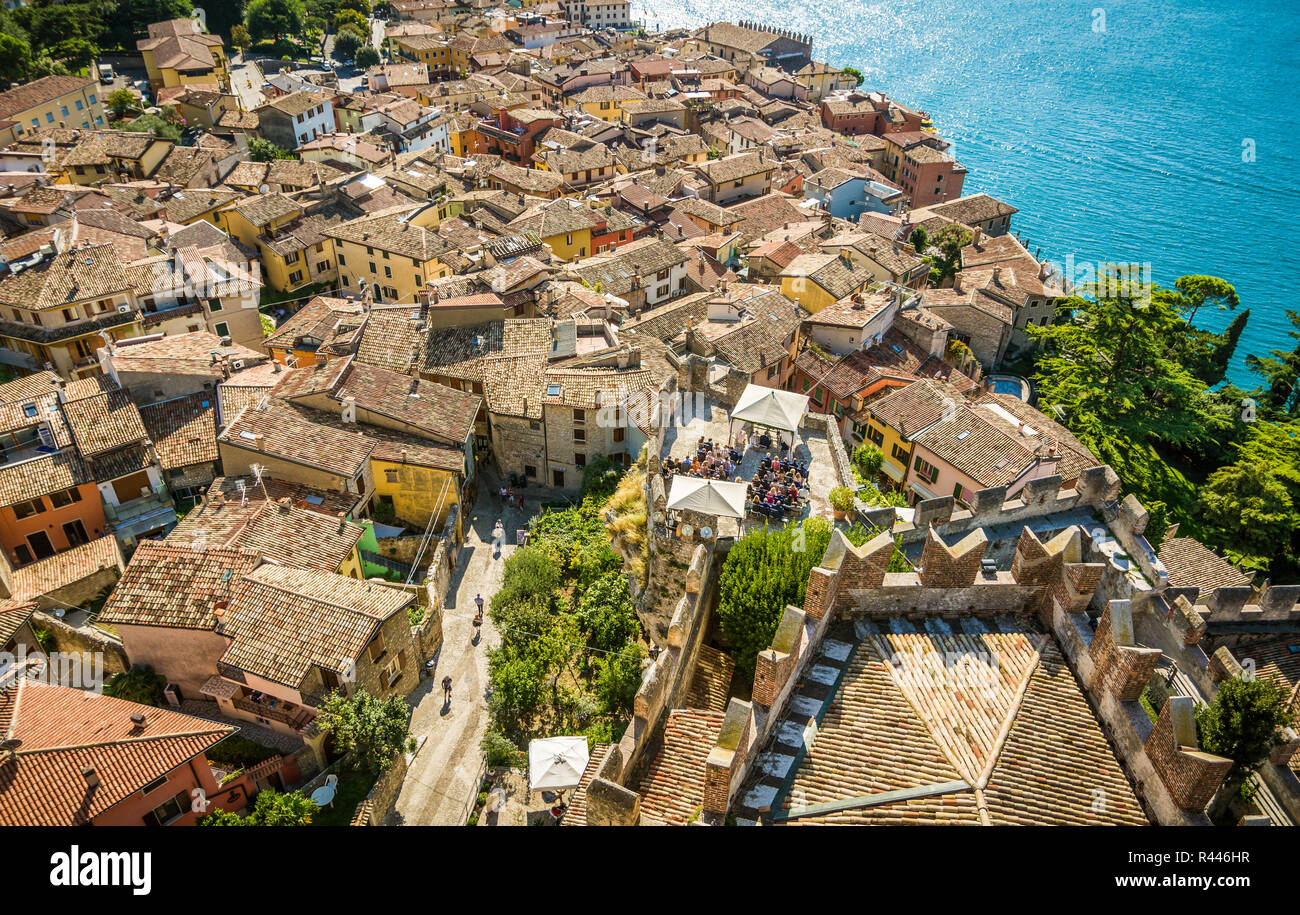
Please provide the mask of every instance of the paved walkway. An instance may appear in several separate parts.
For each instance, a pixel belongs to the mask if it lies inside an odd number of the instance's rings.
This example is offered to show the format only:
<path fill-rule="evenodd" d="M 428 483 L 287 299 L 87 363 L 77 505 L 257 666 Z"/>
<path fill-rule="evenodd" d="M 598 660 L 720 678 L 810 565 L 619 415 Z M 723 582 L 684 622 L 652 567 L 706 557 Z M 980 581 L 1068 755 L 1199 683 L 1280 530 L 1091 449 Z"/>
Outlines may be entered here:
<path fill-rule="evenodd" d="M 500 586 L 505 558 L 514 550 L 515 532 L 538 506 L 537 496 L 527 499 L 525 510 L 502 509 L 497 478 L 484 472 L 479 478 L 479 495 L 468 518 L 469 527 L 451 579 L 443 621 L 443 640 L 432 676 L 425 679 L 410 697 L 414 707 L 410 733 L 427 738 L 411 765 L 396 802 L 396 812 L 388 823 L 404 825 L 464 825 L 476 794 L 484 766 L 480 744 L 487 727 L 487 647 L 499 645 L 499 636 L 486 616 L 476 643 L 472 618 L 475 612 L 474 595 L 481 593 L 487 605 Z M 490 533 L 498 518 L 503 520 L 507 533 L 502 555 L 496 558 Z M 444 705 L 441 682 L 448 674 L 453 680 L 452 701 Z"/>

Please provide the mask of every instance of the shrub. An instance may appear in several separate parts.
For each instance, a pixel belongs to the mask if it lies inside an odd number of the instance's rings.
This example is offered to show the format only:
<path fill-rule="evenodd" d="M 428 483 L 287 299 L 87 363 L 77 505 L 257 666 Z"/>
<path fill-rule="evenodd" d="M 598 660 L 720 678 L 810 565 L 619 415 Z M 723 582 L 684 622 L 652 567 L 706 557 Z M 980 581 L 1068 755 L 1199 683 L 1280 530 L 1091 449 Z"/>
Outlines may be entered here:
<path fill-rule="evenodd" d="M 519 750 L 515 744 L 500 732 L 488 731 L 482 739 L 481 744 L 488 766 L 493 767 L 509 766 L 514 762 Z"/>
<path fill-rule="evenodd" d="M 854 466 L 865 482 L 874 483 L 881 471 L 884 460 L 883 452 L 870 443 L 863 443 L 854 450 L 852 457 Z"/>
<path fill-rule="evenodd" d="M 136 665 L 126 672 L 115 674 L 104 686 L 104 694 L 116 698 L 153 706 L 161 706 L 164 701 L 165 679 L 154 671 L 153 667 Z"/>
<path fill-rule="evenodd" d="M 553 559 L 543 547 L 531 545 L 517 550 L 507 558 L 504 565 L 502 586 L 491 599 L 492 621 L 500 626 L 502 621 L 497 614 L 517 603 L 532 601 L 549 602 L 559 585 L 559 572 Z"/>
<path fill-rule="evenodd" d="M 757 653 L 769 645 L 786 606 L 802 606 L 811 570 L 820 562 L 831 537 L 831 524 L 823 518 L 808 518 L 800 526 L 774 530 L 764 527 L 751 532 L 737 542 L 728 555 L 719 576 L 719 616 L 724 633 L 735 649 L 737 670 L 752 678 Z"/>
<path fill-rule="evenodd" d="M 250 768 L 278 754 L 276 750 L 235 734 L 226 738 L 205 752 L 209 761 L 223 768 Z"/>
<path fill-rule="evenodd" d="M 336 749 L 349 755 L 349 764 L 354 768 L 375 773 L 387 770 L 397 752 L 413 748 L 414 740 L 408 737 L 410 708 L 401 696 L 395 695 L 386 700 L 377 699 L 362 688 L 349 697 L 337 692 L 324 699 L 316 724 L 320 731 L 330 736 Z"/>
<path fill-rule="evenodd" d="M 1281 728 L 1291 724 L 1286 692 L 1272 680 L 1257 677 L 1249 680 L 1237 677 L 1221 682 L 1213 703 L 1197 707 L 1196 715 L 1202 750 L 1233 759 L 1234 764 L 1227 777 L 1228 782 L 1240 782 L 1266 759 L 1273 749 L 1282 742 Z"/>
<path fill-rule="evenodd" d="M 837 486 L 830 490 L 828 497 L 833 509 L 838 512 L 847 512 L 853 508 L 854 502 L 854 492 L 845 486 Z"/>
<path fill-rule="evenodd" d="M 577 603 L 577 619 L 591 646 L 604 651 L 617 651 L 640 634 L 641 628 L 632 600 L 626 577 L 616 570 L 601 575 L 583 592 Z"/>

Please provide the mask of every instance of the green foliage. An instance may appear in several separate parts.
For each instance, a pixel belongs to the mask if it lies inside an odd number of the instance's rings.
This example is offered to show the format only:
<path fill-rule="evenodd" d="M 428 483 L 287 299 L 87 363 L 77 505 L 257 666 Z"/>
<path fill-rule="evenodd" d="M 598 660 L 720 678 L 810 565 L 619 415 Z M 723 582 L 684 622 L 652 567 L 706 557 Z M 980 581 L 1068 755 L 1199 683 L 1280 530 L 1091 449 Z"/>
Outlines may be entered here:
<path fill-rule="evenodd" d="M 855 86 L 861 86 L 864 80 L 864 76 L 861 71 L 853 67 L 843 67 L 843 73 L 853 77 L 856 79 Z"/>
<path fill-rule="evenodd" d="M 32 79 L 45 73 L 35 72 L 40 69 L 39 57 L 58 62 L 65 53 L 83 54 L 88 47 L 95 47 L 105 34 L 107 19 L 114 9 L 110 4 L 97 2 L 79 2 L 53 3 L 30 3 L 11 12 L 10 20 L 19 27 L 21 33 L 5 27 L 5 32 L 28 42 L 33 58 L 33 71 L 29 75 Z"/>
<path fill-rule="evenodd" d="M 853 465 L 864 482 L 874 483 L 881 472 L 884 460 L 884 456 L 880 449 L 869 443 L 863 443 L 855 448 L 852 455 Z"/>
<path fill-rule="evenodd" d="M 502 614 L 518 604 L 530 602 L 549 602 L 560 581 L 559 571 L 551 554 L 541 546 L 531 545 L 514 551 L 505 561 L 502 586 L 491 599 L 490 611 L 493 622 L 500 627 L 503 623 Z"/>
<path fill-rule="evenodd" d="M 135 665 L 128 672 L 115 674 L 103 687 L 104 694 L 120 699 L 152 706 L 161 706 L 164 701 L 165 678 L 148 665 Z"/>
<path fill-rule="evenodd" d="M 121 117 L 130 112 L 140 110 L 142 104 L 140 96 L 125 88 L 120 88 L 115 90 L 107 97 L 106 101 L 111 111 Z"/>
<path fill-rule="evenodd" d="M 251 0 L 247 7 L 245 15 L 245 25 L 251 37 L 257 41 L 268 39 L 278 41 L 284 37 L 294 37 L 303 33 L 305 26 L 306 10 L 302 0 Z"/>
<path fill-rule="evenodd" d="M 7 82 L 20 82 L 27 79 L 32 60 L 31 50 L 29 44 L 21 39 L 7 34 L 0 33 L 0 81 Z"/>
<path fill-rule="evenodd" d="M 584 500 L 590 497 L 602 506 L 614 493 L 623 474 L 622 467 L 606 456 L 600 456 L 592 461 L 584 468 L 580 496 Z"/>
<path fill-rule="evenodd" d="M 367 40 L 365 35 L 357 31 L 350 25 L 336 33 L 331 54 L 336 60 L 343 61 L 353 60 L 361 47 L 365 46 Z"/>
<path fill-rule="evenodd" d="M 595 497 L 587 497 L 575 508 L 545 512 L 530 521 L 530 543 L 534 543 L 547 553 L 558 568 L 564 582 L 585 586 L 605 572 L 619 568 L 620 561 L 610 548 L 602 512 L 603 502 Z"/>
<path fill-rule="evenodd" d="M 810 572 L 820 561 L 830 540 L 831 526 L 824 518 L 809 518 L 800 525 L 774 530 L 766 526 L 752 531 L 736 542 L 723 565 L 719 578 L 719 597 L 718 612 L 724 634 L 734 648 L 737 669 L 752 678 L 758 652 L 769 645 L 786 606 L 802 607 Z"/>
<path fill-rule="evenodd" d="M 854 494 L 852 490 L 844 486 L 838 486 L 831 489 L 828 495 L 828 499 L 833 509 L 839 513 L 844 513 L 849 511 L 853 508 L 854 502 Z"/>
<path fill-rule="evenodd" d="M 948 223 L 927 240 L 936 253 L 929 256 L 931 267 L 930 279 L 932 284 L 937 285 L 946 279 L 955 275 L 961 265 L 961 250 L 971 243 L 973 236 L 969 229 L 956 223 Z"/>
<path fill-rule="evenodd" d="M 1278 418 L 1296 415 L 1300 408 L 1300 311 L 1287 309 L 1287 317 L 1295 329 L 1288 331 L 1288 335 L 1298 341 L 1292 350 L 1273 349 L 1269 356 L 1261 357 L 1250 355 L 1245 358 L 1247 366 L 1265 378 L 1265 386 L 1260 405 L 1267 416 Z"/>
<path fill-rule="evenodd" d="M 1237 447 L 1238 460 L 1212 473 L 1200 491 L 1200 507 L 1210 543 L 1228 552 L 1229 557 L 1247 566 L 1272 572 L 1274 580 L 1296 577 L 1296 558 L 1300 553 L 1300 422 L 1280 423 L 1262 421 L 1255 424 L 1247 440 Z"/>
<path fill-rule="evenodd" d="M 52 633 L 47 629 L 34 627 L 33 631 L 39 647 L 44 652 L 49 653 L 55 650 L 56 644 Z"/>
<path fill-rule="evenodd" d="M 619 651 L 625 645 L 640 635 L 641 627 L 633 604 L 627 579 L 621 572 L 610 571 L 599 577 L 583 592 L 577 603 L 576 615 L 579 627 L 587 637 L 588 644 L 597 649 L 605 651 Z"/>
<path fill-rule="evenodd" d="M 378 50 L 370 45 L 365 45 L 357 50 L 355 57 L 356 66 L 362 69 L 367 69 L 371 67 L 378 66 L 380 62 L 380 56 Z"/>
<path fill-rule="evenodd" d="M 295 159 L 296 157 L 293 153 L 280 147 L 269 141 L 259 137 L 248 137 L 248 153 L 250 161 L 261 162 L 267 162 L 278 159 Z"/>
<path fill-rule="evenodd" d="M 489 714 L 494 728 L 510 736 L 526 736 L 529 723 L 543 705 L 547 668 L 544 657 L 529 652 L 527 647 L 503 646 L 488 651 L 488 663 L 491 691 L 488 701 Z"/>
<path fill-rule="evenodd" d="M 512 765 L 520 752 L 517 746 L 508 738 L 502 734 L 494 731 L 488 731 L 484 735 L 480 745 L 489 767 L 502 767 Z"/>
<path fill-rule="evenodd" d="M 411 748 L 415 742 L 408 737 L 410 710 L 403 697 L 395 695 L 386 700 L 378 699 L 363 689 L 359 689 L 350 697 L 336 691 L 325 699 L 316 723 L 320 731 L 330 736 L 334 746 L 339 752 L 348 754 L 348 762 L 352 768 L 375 773 L 385 771 L 391 764 L 396 753 Z"/>
<path fill-rule="evenodd" d="M 276 750 L 233 733 L 205 752 L 209 761 L 221 767 L 229 769 L 242 769 L 252 767 L 278 754 Z"/>
<path fill-rule="evenodd" d="M 928 233 L 924 227 L 917 226 L 909 235 L 909 241 L 915 252 L 919 255 L 924 253 L 929 248 L 929 238 Z"/>
<path fill-rule="evenodd" d="M 1280 729 L 1290 724 L 1291 715 L 1287 707 L 1287 692 L 1272 680 L 1259 677 L 1248 680 L 1237 677 L 1221 682 L 1213 703 L 1197 707 L 1197 721 L 1201 747 L 1205 751 L 1232 759 L 1234 764 L 1227 777 L 1228 782 L 1242 781 L 1267 758 L 1273 748 L 1283 742 Z"/>
<path fill-rule="evenodd" d="M 418 605 L 413 605 L 408 610 L 408 619 L 411 626 L 416 627 L 422 623 L 427 613 L 426 608 Z"/>
<path fill-rule="evenodd" d="M 631 713 L 635 696 L 642 679 L 642 663 L 647 654 L 644 646 L 638 643 L 629 643 L 621 648 L 618 652 L 601 657 L 594 661 L 595 674 L 593 682 L 593 691 L 601 703 L 603 712 L 613 715 L 625 715 Z"/>
<path fill-rule="evenodd" d="M 257 792 L 252 811 L 243 816 L 218 810 L 200 820 L 199 825 L 206 826 L 304 826 L 310 824 L 318 809 L 310 797 L 300 792 L 281 793 L 270 789 Z"/>
<path fill-rule="evenodd" d="M 247 50 L 252 44 L 252 38 L 246 26 L 241 23 L 238 23 L 231 27 L 231 45 L 242 52 Z"/>
<path fill-rule="evenodd" d="M 117 0 L 103 39 L 109 46 L 134 49 L 136 39 L 146 36 L 149 24 L 175 19 L 189 18 L 194 10 L 190 0 Z"/>
<path fill-rule="evenodd" d="M 343 9 L 334 15 L 332 22 L 333 32 L 340 33 L 346 29 L 350 28 L 357 34 L 364 37 L 369 35 L 370 28 L 365 16 L 356 10 Z"/>
<path fill-rule="evenodd" d="M 1145 537 L 1152 548 L 1158 551 L 1166 536 L 1166 532 L 1170 524 L 1168 507 L 1165 503 L 1158 500 L 1149 500 L 1144 506 L 1148 512 L 1149 518 L 1145 533 Z"/>
<path fill-rule="evenodd" d="M 151 114 L 145 114 L 130 121 L 124 122 L 118 125 L 119 129 L 135 132 L 148 132 L 159 138 L 178 141 L 181 135 L 180 129 L 157 115 Z"/>

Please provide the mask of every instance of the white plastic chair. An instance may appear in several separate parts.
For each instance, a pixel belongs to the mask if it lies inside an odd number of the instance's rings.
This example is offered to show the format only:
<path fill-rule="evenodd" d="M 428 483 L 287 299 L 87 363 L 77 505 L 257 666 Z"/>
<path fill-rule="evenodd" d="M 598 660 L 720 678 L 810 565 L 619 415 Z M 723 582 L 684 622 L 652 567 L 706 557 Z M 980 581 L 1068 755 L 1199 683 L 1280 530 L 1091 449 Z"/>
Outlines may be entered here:
<path fill-rule="evenodd" d="M 328 787 L 336 785 L 338 781 L 338 776 L 335 774 L 329 774 L 324 781 L 324 785 Z"/>

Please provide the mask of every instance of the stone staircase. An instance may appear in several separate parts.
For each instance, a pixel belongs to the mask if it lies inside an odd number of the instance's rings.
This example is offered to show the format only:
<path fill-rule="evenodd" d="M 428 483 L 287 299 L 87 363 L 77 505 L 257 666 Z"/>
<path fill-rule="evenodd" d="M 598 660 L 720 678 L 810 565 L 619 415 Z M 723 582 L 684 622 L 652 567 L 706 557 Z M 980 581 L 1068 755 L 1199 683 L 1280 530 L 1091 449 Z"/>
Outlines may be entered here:
<path fill-rule="evenodd" d="M 738 825 L 755 825 L 774 808 L 784 792 L 802 754 L 806 734 L 822 717 L 829 706 L 861 636 L 854 632 L 851 624 L 841 624 L 834 627 L 822 641 L 787 702 L 782 719 L 776 723 L 770 740 L 755 762 L 753 773 L 738 793 L 732 808 Z"/>

